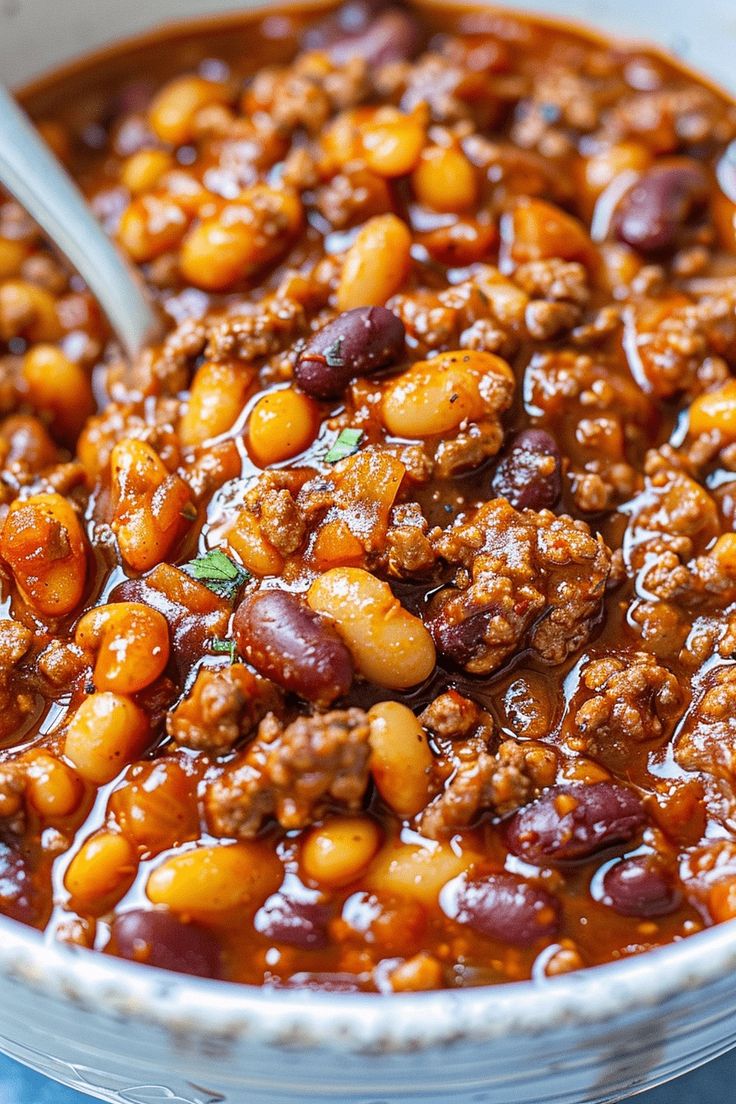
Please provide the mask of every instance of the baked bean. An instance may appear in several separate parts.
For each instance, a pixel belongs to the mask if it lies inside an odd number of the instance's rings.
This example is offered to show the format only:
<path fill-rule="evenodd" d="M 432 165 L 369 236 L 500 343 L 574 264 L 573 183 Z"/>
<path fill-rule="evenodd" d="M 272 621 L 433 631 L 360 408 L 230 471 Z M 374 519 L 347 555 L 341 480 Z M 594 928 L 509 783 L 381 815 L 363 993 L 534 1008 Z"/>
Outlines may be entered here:
<path fill-rule="evenodd" d="M 79 620 L 75 632 L 75 639 L 80 648 L 95 657 L 94 680 L 96 689 L 123 694 L 134 694 L 154 682 L 165 669 L 169 658 L 169 635 L 167 621 L 161 613 L 145 605 L 131 602 L 109 603 L 92 609 Z"/>
<path fill-rule="evenodd" d="M 122 898 L 134 881 L 138 865 L 138 857 L 135 847 L 124 837 L 111 831 L 102 830 L 88 838 L 73 857 L 67 869 L 64 884 L 74 906 L 97 917 L 106 912 Z"/>
<path fill-rule="evenodd" d="M 431 954 L 422 951 L 401 963 L 392 970 L 389 975 L 389 982 L 393 992 L 408 992 L 427 991 L 442 988 L 444 983 L 444 970 L 441 962 Z"/>
<path fill-rule="evenodd" d="M 78 806 L 82 797 L 83 787 L 79 777 L 70 767 L 50 752 L 33 750 L 27 756 L 26 791 L 29 802 L 42 819 L 47 821 L 69 816 Z"/>
<path fill-rule="evenodd" d="M 554 439 L 547 431 L 539 429 L 528 429 L 515 435 L 505 455 L 500 461 L 494 473 L 492 486 L 495 493 L 506 498 L 516 510 L 531 509 L 536 510 L 551 509 L 559 499 L 562 488 L 560 451 Z"/>
<path fill-rule="evenodd" d="M 153 762 L 132 764 L 120 785 L 110 797 L 109 809 L 124 835 L 151 856 L 198 838 L 199 828 L 196 800 L 196 780 L 187 775 L 175 759 L 163 757 Z"/>
<path fill-rule="evenodd" d="M 255 462 L 264 467 L 292 458 L 309 447 L 316 436 L 319 424 L 319 411 L 309 397 L 290 387 L 267 392 L 253 407 L 248 421 L 247 436 L 249 450 Z"/>
<path fill-rule="evenodd" d="M 651 152 L 644 144 L 634 141 L 622 141 L 599 151 L 584 159 L 582 177 L 583 186 L 591 200 L 595 200 L 615 178 L 626 172 L 640 173 L 648 169 L 652 160 Z"/>
<path fill-rule="evenodd" d="M 278 551 L 263 535 L 257 520 L 247 507 L 239 513 L 233 527 L 228 531 L 227 541 L 240 558 L 246 569 L 252 574 L 258 577 L 279 575 L 284 565 L 284 559 Z"/>
<path fill-rule="evenodd" d="M 353 678 L 353 666 L 348 649 L 332 626 L 296 596 L 282 590 L 266 590 L 245 596 L 235 611 L 233 628 L 240 652 L 260 673 L 307 700 L 327 706 L 348 692 Z"/>
<path fill-rule="evenodd" d="M 163 908 L 129 910 L 116 916 L 111 926 L 111 938 L 105 951 L 124 959 L 185 974 L 210 978 L 219 978 L 221 969 L 221 951 L 216 934 L 201 925 L 180 919 Z"/>
<path fill-rule="evenodd" d="M 732 577 L 736 576 L 736 533 L 731 532 L 722 534 L 717 539 L 715 543 L 709 551 L 709 553 L 718 564 L 725 574 Z"/>
<path fill-rule="evenodd" d="M 168 194 L 151 193 L 134 198 L 121 216 L 117 233 L 118 240 L 131 258 L 138 263 L 149 262 L 178 247 L 182 241 L 189 225 L 190 217 Z"/>
<path fill-rule="evenodd" d="M 720 881 L 710 887 L 708 894 L 708 907 L 712 920 L 716 923 L 721 923 L 736 918 L 736 881 L 730 879 Z"/>
<path fill-rule="evenodd" d="M 195 224 L 182 243 L 180 263 L 183 276 L 195 286 L 208 291 L 224 291 L 241 281 L 249 278 L 260 268 L 284 252 L 302 225 L 303 211 L 298 193 L 289 188 L 258 184 L 242 193 L 237 203 L 228 204 L 218 213 Z"/>
<path fill-rule="evenodd" d="M 315 891 L 312 899 L 303 899 L 301 888 L 298 900 L 280 892 L 270 897 L 254 917 L 254 928 L 270 941 L 307 950 L 324 948 L 329 942 L 328 926 L 332 915 L 333 909 L 322 901 L 322 896 Z"/>
<path fill-rule="evenodd" d="M 45 493 L 13 501 L 0 534 L 0 554 L 10 567 L 17 586 L 28 603 L 43 616 L 60 617 L 72 612 L 79 603 L 84 592 L 86 579 L 86 545 L 80 521 L 68 500 L 55 493 Z"/>
<path fill-rule="evenodd" d="M 321 163 L 326 172 L 331 172 L 359 162 L 364 156 L 362 137 L 362 128 L 366 126 L 371 114 L 369 109 L 359 108 L 341 112 L 326 127 L 319 138 L 322 157 Z"/>
<path fill-rule="evenodd" d="M 667 163 L 654 165 L 625 193 L 614 214 L 613 225 L 617 238 L 643 253 L 655 253 L 675 246 L 679 234 L 685 223 L 707 202 L 709 187 L 707 172 L 699 162 L 684 158 Z"/>
<path fill-rule="evenodd" d="M 259 842 L 242 842 L 226 845 L 202 846 L 168 857 L 149 876 L 146 887 L 147 896 L 154 904 L 163 905 L 177 913 L 195 916 L 205 916 L 247 907 L 252 909 L 260 906 L 269 895 L 277 890 L 283 876 L 283 865 L 268 844 Z"/>
<path fill-rule="evenodd" d="M 144 149 L 135 152 L 125 160 L 121 168 L 121 182 L 134 196 L 151 190 L 156 186 L 163 175 L 175 166 L 175 161 L 168 152 L 158 149 Z"/>
<path fill-rule="evenodd" d="M 388 896 L 407 897 L 428 907 L 435 907 L 444 886 L 453 879 L 470 870 L 478 859 L 477 855 L 463 850 L 459 852 L 448 844 L 441 843 L 425 846 L 393 841 L 381 849 L 368 870 L 364 883 L 367 889 Z"/>
<path fill-rule="evenodd" d="M 716 390 L 703 393 L 694 399 L 689 409 L 689 430 L 692 435 L 696 435 L 717 432 L 722 440 L 730 442 L 736 440 L 736 380 L 730 379 Z"/>
<path fill-rule="evenodd" d="M 384 801 L 402 818 L 412 818 L 425 807 L 431 795 L 431 773 L 434 761 L 425 733 L 413 712 L 406 706 L 398 702 L 389 701 L 375 704 L 369 711 L 371 756 L 370 767 L 375 784 Z"/>
<path fill-rule="evenodd" d="M 721 193 L 717 193 L 712 199 L 711 205 L 713 220 L 719 243 L 723 249 L 731 253 L 736 253 L 736 204 Z"/>
<path fill-rule="evenodd" d="M 138 439 L 130 438 L 117 443 L 111 453 L 112 513 L 111 527 L 117 537 L 122 557 L 134 570 L 144 571 L 161 563 L 189 525 L 187 518 L 192 501 L 192 494 L 186 483 L 176 474 L 170 474 L 160 458 L 150 445 Z"/>
<path fill-rule="evenodd" d="M 557 934 L 560 922 L 560 903 L 545 889 L 511 873 L 502 872 L 476 876 L 471 879 L 461 878 L 442 895 L 441 903 L 447 915 L 486 937 L 520 946 L 532 946 L 541 939 L 550 940 Z"/>
<path fill-rule="evenodd" d="M 16 279 L 3 281 L 0 285 L 0 339 L 8 341 L 19 336 L 31 342 L 51 342 L 59 339 L 63 332 L 56 300 L 49 291 L 25 280 Z"/>
<path fill-rule="evenodd" d="M 198 368 L 193 380 L 187 405 L 179 427 L 179 435 L 184 446 L 197 446 L 224 433 L 232 427 L 242 411 L 246 397 L 255 377 L 255 371 L 235 361 L 215 362 L 207 361 Z"/>
<path fill-rule="evenodd" d="M 597 782 L 592 784 L 580 783 L 552 787 L 536 800 L 516 813 L 508 823 L 506 835 L 509 848 L 526 861 L 539 866 L 583 858 L 615 843 L 629 840 L 642 829 L 647 819 L 639 797 L 628 787 L 611 782 Z"/>
<path fill-rule="evenodd" d="M 0 236 L 0 280 L 7 280 L 18 275 L 22 265 L 29 253 L 29 247 L 25 242 Z"/>
<path fill-rule="evenodd" d="M 418 113 L 405 114 L 391 107 L 385 107 L 377 111 L 361 131 L 364 159 L 371 170 L 382 176 L 390 178 L 404 175 L 412 171 L 418 160 L 425 140 L 425 123 Z"/>
<path fill-rule="evenodd" d="M 5 464 L 23 462 L 31 471 L 38 472 L 53 465 L 58 458 L 58 451 L 44 426 L 37 418 L 24 415 L 12 415 L 1 422 L 0 429 L 0 447 L 4 453 L 3 460 Z"/>
<path fill-rule="evenodd" d="M 579 220 L 552 204 L 540 199 L 523 197 L 517 201 L 512 211 L 505 214 L 501 220 L 502 261 L 504 265 L 520 265 L 528 262 L 551 258 L 559 258 L 569 261 L 577 261 L 594 268 L 597 262 L 595 250 L 587 231 Z"/>
<path fill-rule="evenodd" d="M 91 695 L 83 701 L 69 722 L 65 737 L 64 754 L 84 779 L 97 785 L 111 781 L 124 767 L 144 750 L 150 734 L 147 714 L 130 699 L 110 692 L 99 692 Z"/>
<path fill-rule="evenodd" d="M 391 382 L 385 390 L 381 410 L 382 419 L 388 431 L 398 437 L 419 438 L 452 432 L 464 422 L 477 420 L 496 405 L 495 393 L 508 392 L 509 401 L 513 390 L 514 378 L 509 365 L 499 357 L 483 351 L 442 352 L 430 360 L 417 362 Z"/>
<path fill-rule="evenodd" d="M 394 214 L 377 215 L 366 222 L 345 255 L 337 292 L 337 304 L 340 311 L 347 311 L 359 307 L 382 305 L 401 288 L 409 272 L 410 264 L 411 233 L 405 223 Z"/>
<path fill-rule="evenodd" d="M 308 604 L 317 612 L 331 619 L 348 647 L 358 671 L 366 678 L 380 686 L 395 689 L 409 688 L 425 680 L 435 667 L 435 649 L 430 635 L 420 620 L 405 610 L 387 583 L 360 568 L 336 567 L 319 576 L 312 584 L 307 595 Z"/>
<path fill-rule="evenodd" d="M 194 120 L 197 112 L 208 105 L 227 102 L 230 98 L 229 90 L 225 85 L 194 75 L 188 75 L 173 79 L 160 90 L 149 107 L 148 118 L 152 129 L 159 139 L 174 146 L 184 145 L 194 137 Z"/>
<path fill-rule="evenodd" d="M 405 334 L 403 323 L 394 313 L 383 307 L 376 307 L 358 308 L 345 312 L 311 336 L 297 362 L 295 369 L 296 380 L 306 393 L 320 399 L 339 397 L 353 378 L 365 376 L 396 363 L 403 353 Z"/>
<path fill-rule="evenodd" d="M 412 175 L 412 186 L 417 200 L 423 205 L 439 212 L 459 213 L 475 207 L 479 191 L 475 168 L 462 151 L 454 146 L 430 146 L 422 151 L 418 164 Z"/>
<path fill-rule="evenodd" d="M 165 195 L 183 211 L 189 220 L 204 213 L 209 214 L 216 205 L 216 200 L 212 193 L 205 188 L 201 181 L 190 173 L 178 168 L 174 168 L 164 174 L 161 178 L 159 184 L 159 191 Z"/>
<path fill-rule="evenodd" d="M 63 443 L 73 444 L 83 426 L 93 411 L 95 406 L 90 379 L 80 365 L 72 361 L 56 346 L 48 344 L 37 344 L 25 355 L 23 363 L 23 378 L 30 402 L 41 412 L 49 417 L 53 431 Z"/>
<path fill-rule="evenodd" d="M 379 827 L 367 817 L 334 817 L 323 825 L 312 829 L 308 834 L 301 851 L 301 867 L 307 878 L 325 887 L 342 887 L 354 881 L 368 865 L 378 850 L 381 841 Z"/>
<path fill-rule="evenodd" d="M 661 861 L 653 856 L 638 856 L 622 860 L 609 868 L 603 878 L 603 902 L 624 915 L 647 918 L 665 915 L 676 910 L 681 901 L 682 896 L 676 885 L 672 872 L 667 870 Z"/>

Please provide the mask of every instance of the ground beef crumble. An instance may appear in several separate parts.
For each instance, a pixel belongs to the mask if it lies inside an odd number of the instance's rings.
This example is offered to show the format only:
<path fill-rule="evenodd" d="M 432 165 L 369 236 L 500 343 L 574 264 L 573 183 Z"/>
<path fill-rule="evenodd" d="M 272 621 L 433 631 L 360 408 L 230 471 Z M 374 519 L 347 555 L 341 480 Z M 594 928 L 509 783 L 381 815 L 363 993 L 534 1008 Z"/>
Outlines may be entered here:
<path fill-rule="evenodd" d="M 360 808 L 368 783 L 368 724 L 366 715 L 361 709 L 351 708 L 296 719 L 286 726 L 270 713 L 260 724 L 256 737 L 241 757 L 229 764 L 221 776 L 209 784 L 205 797 L 208 820 L 213 833 L 219 836 L 249 838 L 255 835 L 268 818 L 275 817 L 284 829 L 303 827 L 317 819 L 327 803 L 334 803 L 351 812 Z"/>
<path fill-rule="evenodd" d="M 516 511 L 502 498 L 483 504 L 468 520 L 439 534 L 434 545 L 444 560 L 457 567 L 455 586 L 438 595 L 429 624 L 439 649 L 473 674 L 489 673 L 522 646 L 528 645 L 547 663 L 559 663 L 584 643 L 599 615 L 611 564 L 611 553 L 600 537 L 596 539 L 585 524 L 567 517 L 556 518 L 551 512 Z"/>

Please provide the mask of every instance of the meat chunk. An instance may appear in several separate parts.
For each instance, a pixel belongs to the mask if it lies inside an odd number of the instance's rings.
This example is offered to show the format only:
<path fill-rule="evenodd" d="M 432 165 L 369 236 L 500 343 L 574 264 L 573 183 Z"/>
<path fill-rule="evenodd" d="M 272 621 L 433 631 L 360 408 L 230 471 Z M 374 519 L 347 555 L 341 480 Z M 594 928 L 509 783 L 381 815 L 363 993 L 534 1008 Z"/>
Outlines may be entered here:
<path fill-rule="evenodd" d="M 436 555 L 427 536 L 428 524 L 418 503 L 412 502 L 394 506 L 386 536 L 386 567 L 390 574 L 399 577 L 422 576 L 432 569 L 436 561 Z"/>
<path fill-rule="evenodd" d="M 458 567 L 454 586 L 438 595 L 428 623 L 438 649 L 472 674 L 488 674 L 521 647 L 528 646 L 546 663 L 560 664 L 586 641 L 600 612 L 611 565 L 611 554 L 601 537 L 594 537 L 585 523 L 545 511 L 515 511 L 504 498 L 482 504 L 467 520 L 439 534 L 434 545 L 444 560 Z"/>
<path fill-rule="evenodd" d="M 180 745 L 217 754 L 227 751 L 252 731 L 265 714 L 276 706 L 278 694 L 272 683 L 253 675 L 242 663 L 217 669 L 200 668 L 190 693 L 166 717 L 167 734 Z"/>
<path fill-rule="evenodd" d="M 30 649 L 33 641 L 33 633 L 26 627 L 10 619 L 0 620 L 0 740 L 6 740 L 18 733 L 24 721 L 34 710 L 36 699 L 27 681 L 17 670 L 18 665 Z"/>
<path fill-rule="evenodd" d="M 669 602 L 674 601 L 690 607 L 710 605 L 721 606 L 736 599 L 736 572 L 730 552 L 730 534 L 713 543 L 721 528 L 717 506 L 713 497 L 684 469 L 680 460 L 666 446 L 647 455 L 646 470 L 647 477 L 643 492 L 630 504 L 630 519 L 625 544 L 629 565 L 637 574 L 637 588 L 641 594 Z"/>
<path fill-rule="evenodd" d="M 674 752 L 677 763 L 687 771 L 702 772 L 726 783 L 729 790 L 736 787 L 736 667 L 722 665 L 713 673 L 701 698 L 694 703 L 685 720 L 682 730 L 675 743 Z"/>
<path fill-rule="evenodd" d="M 322 55 L 303 53 L 289 66 L 265 68 L 258 73 L 248 91 L 246 108 L 253 113 L 267 112 L 281 133 L 302 127 L 312 134 L 319 133 L 335 109 L 343 109 L 359 103 L 369 91 L 368 67 L 364 58 L 354 56 L 343 65 L 334 65 L 326 72 Z"/>
<path fill-rule="evenodd" d="M 529 801 L 555 780 L 557 762 L 554 750 L 536 741 L 519 742 L 513 739 L 504 740 L 494 754 L 485 748 L 482 741 L 476 737 L 454 746 L 453 753 L 458 765 L 442 792 L 423 812 L 420 823 L 421 833 L 432 838 L 440 838 L 470 824 L 483 812 L 491 812 L 495 815 L 507 815 Z"/>
<path fill-rule="evenodd" d="M 205 355 L 214 360 L 236 357 L 249 362 L 281 352 L 300 336 L 307 332 L 308 328 L 305 312 L 301 302 L 284 297 L 274 296 L 258 304 L 239 304 L 238 310 L 214 319 L 206 332 Z"/>
<path fill-rule="evenodd" d="M 661 738 L 677 717 L 683 698 L 676 677 L 649 653 L 635 653 L 631 655 L 611 655 L 590 661 L 584 668 L 582 674 L 582 687 L 591 694 L 577 709 L 574 719 L 575 732 L 588 743 L 598 745 L 613 740 L 638 743 Z"/>
<path fill-rule="evenodd" d="M 728 377 L 727 363 L 716 358 L 732 359 L 736 353 L 736 279 L 726 288 L 720 289 L 717 294 L 705 294 L 694 302 L 681 296 L 641 301 L 628 306 L 625 315 L 632 372 L 645 388 L 665 398 L 684 392 L 698 394 L 705 387 Z M 714 377 L 714 362 L 720 369 Z"/>
<path fill-rule="evenodd" d="M 369 727 L 366 713 L 357 707 L 298 719 L 285 726 L 271 713 L 261 722 L 256 739 L 208 788 L 205 800 L 210 829 L 218 836 L 252 838 L 272 815 L 284 829 L 302 828 L 315 820 L 328 802 L 336 803 L 349 812 L 360 807 L 368 783 Z"/>
<path fill-rule="evenodd" d="M 54 638 L 48 644 L 42 653 L 38 656 L 37 667 L 40 673 L 55 687 L 61 687 L 68 690 L 85 668 L 86 662 L 83 651 L 76 645 Z"/>
<path fill-rule="evenodd" d="M 22 832 L 25 821 L 24 796 L 27 776 L 25 764 L 9 760 L 0 764 L 0 826 L 14 833 Z"/>
<path fill-rule="evenodd" d="M 441 694 L 431 702 L 419 716 L 420 723 L 433 734 L 444 739 L 463 739 L 470 735 L 488 717 L 474 701 L 463 696 L 453 689 Z"/>
<path fill-rule="evenodd" d="M 460 347 L 481 349 L 507 357 L 513 354 L 519 346 L 524 330 L 524 318 L 529 296 L 492 266 L 483 266 L 468 280 L 438 292 L 425 289 L 393 297 L 387 306 L 402 319 L 408 337 L 422 356 L 431 351 Z"/>

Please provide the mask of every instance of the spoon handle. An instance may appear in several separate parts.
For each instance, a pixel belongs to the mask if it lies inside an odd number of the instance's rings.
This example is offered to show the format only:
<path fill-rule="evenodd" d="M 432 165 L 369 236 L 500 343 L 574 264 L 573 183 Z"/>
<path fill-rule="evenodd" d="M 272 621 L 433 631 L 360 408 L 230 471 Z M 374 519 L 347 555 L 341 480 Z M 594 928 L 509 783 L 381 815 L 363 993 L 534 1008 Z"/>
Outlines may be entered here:
<path fill-rule="evenodd" d="M 129 357 L 133 357 L 160 333 L 161 326 L 141 277 L 124 259 L 103 231 L 77 187 L 42 139 L 29 119 L 6 89 L 0 84 L 0 182 L 29 213 L 83 278 L 98 302 Z"/>

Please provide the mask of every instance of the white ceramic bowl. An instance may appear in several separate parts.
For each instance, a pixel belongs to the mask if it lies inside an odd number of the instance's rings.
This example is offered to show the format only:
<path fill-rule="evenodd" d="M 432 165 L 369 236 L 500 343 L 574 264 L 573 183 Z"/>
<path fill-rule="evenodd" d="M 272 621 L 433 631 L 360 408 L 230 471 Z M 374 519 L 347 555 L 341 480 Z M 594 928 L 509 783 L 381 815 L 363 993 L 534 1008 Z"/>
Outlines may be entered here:
<path fill-rule="evenodd" d="M 392 996 L 273 992 L 183 977 L 70 948 L 47 945 L 36 932 L 0 918 L 0 1049 L 58 1080 L 105 1100 L 135 1104 L 393 1104 L 406 1101 L 469 1104 L 575 1104 L 617 1100 L 693 1068 L 736 1044 L 736 921 L 697 935 L 687 941 L 613 965 L 595 968 L 539 985 L 528 983 L 465 991 Z M 171 19 L 243 6 L 231 0 L 8 0 L 0 5 L 0 78 L 15 86 L 80 53 Z M 622 36 L 643 38 L 673 49 L 716 80 L 735 90 L 736 4 L 724 0 L 628 0 L 525 0 L 523 6 L 590 22 Z"/>

